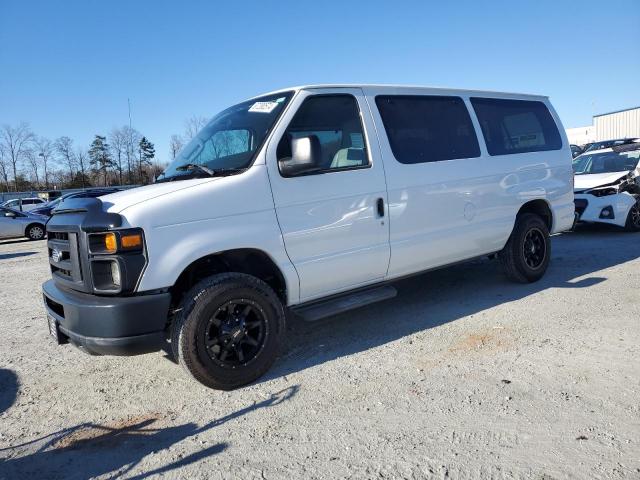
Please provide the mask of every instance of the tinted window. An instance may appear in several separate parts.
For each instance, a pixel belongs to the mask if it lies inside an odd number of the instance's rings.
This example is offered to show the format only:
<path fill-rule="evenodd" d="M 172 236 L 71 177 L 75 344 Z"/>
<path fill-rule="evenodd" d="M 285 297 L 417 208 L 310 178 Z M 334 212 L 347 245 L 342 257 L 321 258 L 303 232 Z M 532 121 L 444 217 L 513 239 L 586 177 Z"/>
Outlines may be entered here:
<path fill-rule="evenodd" d="M 556 125 L 549 111 L 543 102 L 535 101 L 512 100 L 479 98 L 472 98 L 471 101 L 479 121 L 489 154 L 499 155 L 554 150 L 562 149 L 562 141 Z"/>
<path fill-rule="evenodd" d="M 300 107 L 294 116 L 278 146 L 277 153 L 278 161 L 291 157 L 291 138 L 312 137 L 314 142 L 319 143 L 321 154 L 320 164 L 316 173 L 341 169 L 351 169 L 370 165 L 364 140 L 364 134 L 356 99 L 350 95 L 320 95 L 307 98 Z"/>
<path fill-rule="evenodd" d="M 393 154 L 399 162 L 409 164 L 478 157 L 480 152 L 475 132 L 467 109 L 462 99 L 458 97 L 432 96 L 376 96 L 376 103 L 384 124 Z"/>

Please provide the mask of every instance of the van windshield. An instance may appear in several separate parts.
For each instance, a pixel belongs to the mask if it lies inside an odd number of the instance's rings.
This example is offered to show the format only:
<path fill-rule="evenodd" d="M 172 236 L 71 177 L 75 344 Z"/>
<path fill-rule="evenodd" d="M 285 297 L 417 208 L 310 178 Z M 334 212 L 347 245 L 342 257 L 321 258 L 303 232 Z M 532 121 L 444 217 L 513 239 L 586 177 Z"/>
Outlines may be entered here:
<path fill-rule="evenodd" d="M 202 176 L 222 175 L 236 173 L 250 166 L 256 154 L 292 96 L 292 92 L 285 92 L 258 98 L 232 106 L 218 114 L 186 145 L 158 178 L 158 182 L 177 180 Z"/>
<path fill-rule="evenodd" d="M 576 158 L 573 163 L 573 168 L 576 175 L 587 174 L 609 173 L 629 171 L 634 170 L 637 166 L 640 159 L 640 149 L 635 151 L 619 152 L 612 151 L 594 154 L 584 154 Z"/>

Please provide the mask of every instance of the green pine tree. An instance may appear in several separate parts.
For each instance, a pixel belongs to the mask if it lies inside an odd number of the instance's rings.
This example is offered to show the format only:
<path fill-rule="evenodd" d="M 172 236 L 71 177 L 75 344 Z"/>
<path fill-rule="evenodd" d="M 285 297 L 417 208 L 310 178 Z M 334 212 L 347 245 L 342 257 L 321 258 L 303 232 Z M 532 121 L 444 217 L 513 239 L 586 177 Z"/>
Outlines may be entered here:
<path fill-rule="evenodd" d="M 143 136 L 139 143 L 139 163 L 138 167 L 139 173 L 140 183 L 144 183 L 143 172 L 144 167 L 148 166 L 152 166 L 152 161 L 155 156 L 155 148 L 153 144 L 147 138 Z"/>
<path fill-rule="evenodd" d="M 107 186 L 108 169 L 114 165 L 114 164 L 109 151 L 109 146 L 106 141 L 106 137 L 98 135 L 96 135 L 90 147 L 89 151 L 90 163 L 98 175 L 102 174 L 104 179 L 104 185 Z"/>

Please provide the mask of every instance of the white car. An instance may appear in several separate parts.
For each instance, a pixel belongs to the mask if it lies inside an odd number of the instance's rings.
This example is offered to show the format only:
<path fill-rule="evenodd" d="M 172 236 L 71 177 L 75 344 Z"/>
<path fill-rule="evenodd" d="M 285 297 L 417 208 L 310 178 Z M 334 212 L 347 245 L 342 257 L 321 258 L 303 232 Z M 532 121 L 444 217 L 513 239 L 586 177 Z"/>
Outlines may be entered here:
<path fill-rule="evenodd" d="M 574 218 L 572 156 L 561 122 L 545 96 L 413 87 L 324 85 L 291 88 L 260 96 L 228 108 L 212 119 L 169 165 L 156 184 L 92 199 L 69 199 L 59 204 L 47 226 L 52 279 L 42 285 L 51 333 L 61 344 L 69 341 L 95 354 L 137 354 L 169 347 L 180 364 L 202 384 L 227 390 L 254 381 L 274 363 L 285 329 L 286 311 L 311 321 L 395 296 L 394 280 L 469 259 L 496 253 L 508 277 L 519 282 L 533 282 L 543 277 L 551 256 L 549 234 L 572 228 Z"/>
<path fill-rule="evenodd" d="M 8 200 L 0 205 L 1 206 L 14 209 L 20 211 L 27 212 L 43 205 L 46 203 L 43 199 L 36 197 L 31 198 L 24 198 Z"/>
<path fill-rule="evenodd" d="M 578 157 L 574 161 L 575 180 L 574 189 L 577 220 L 581 222 L 596 223 L 604 223 L 623 227 L 629 231 L 640 231 L 640 143 L 636 142 L 588 152 Z"/>

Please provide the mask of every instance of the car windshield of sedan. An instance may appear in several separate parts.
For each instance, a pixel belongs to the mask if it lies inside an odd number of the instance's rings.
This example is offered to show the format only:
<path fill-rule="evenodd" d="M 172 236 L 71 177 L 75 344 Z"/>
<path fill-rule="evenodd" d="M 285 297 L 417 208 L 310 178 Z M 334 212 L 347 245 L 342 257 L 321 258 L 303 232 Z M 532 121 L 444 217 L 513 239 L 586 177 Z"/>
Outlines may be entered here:
<path fill-rule="evenodd" d="M 587 174 L 609 173 L 629 171 L 634 170 L 638 165 L 640 158 L 640 150 L 633 150 L 635 151 L 619 152 L 612 151 L 594 154 L 584 154 L 576 158 L 573 163 L 573 169 L 576 175 Z"/>
<path fill-rule="evenodd" d="M 161 182 L 190 178 L 203 175 L 221 174 L 240 171 L 250 166 L 257 152 L 292 96 L 292 92 L 285 92 L 258 98 L 232 106 L 217 115 L 184 147 L 156 181 Z"/>

